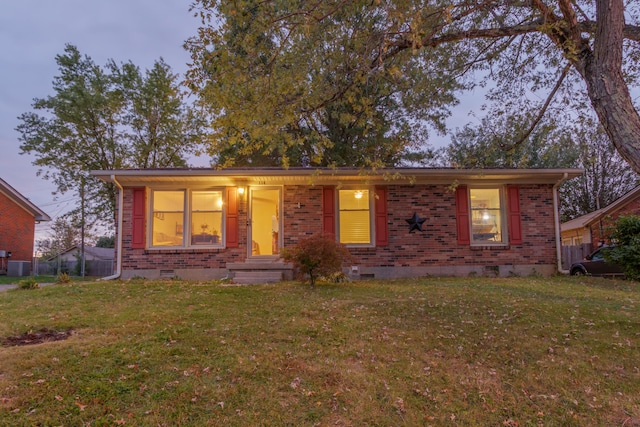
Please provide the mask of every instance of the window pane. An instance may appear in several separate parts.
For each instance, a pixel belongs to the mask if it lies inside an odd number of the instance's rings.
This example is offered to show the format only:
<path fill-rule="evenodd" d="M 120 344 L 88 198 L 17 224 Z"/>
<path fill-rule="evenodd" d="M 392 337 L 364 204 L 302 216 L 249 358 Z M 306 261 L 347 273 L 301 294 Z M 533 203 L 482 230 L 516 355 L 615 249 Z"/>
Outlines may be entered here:
<path fill-rule="evenodd" d="M 192 199 L 191 203 L 192 207 L 191 220 L 191 245 L 215 245 L 221 243 L 222 218 L 222 191 L 193 191 L 191 195 Z"/>
<path fill-rule="evenodd" d="M 184 201 L 184 191 L 154 191 L 153 196 L 152 246 L 181 246 L 183 242 Z"/>
<path fill-rule="evenodd" d="M 500 189 L 470 189 L 472 228 L 472 236 L 474 242 L 502 242 L 502 215 L 500 193 Z"/>
<path fill-rule="evenodd" d="M 340 242 L 346 244 L 367 244 L 371 243 L 371 221 L 369 199 L 369 192 L 366 188 L 362 190 L 339 190 L 339 218 Z"/>
<path fill-rule="evenodd" d="M 341 212 L 340 219 L 340 242 L 347 244 L 347 243 L 366 244 L 370 243 L 370 219 L 369 212 L 353 211 Z"/>
<path fill-rule="evenodd" d="M 192 211 L 220 211 L 222 208 L 222 191 L 192 191 Z"/>

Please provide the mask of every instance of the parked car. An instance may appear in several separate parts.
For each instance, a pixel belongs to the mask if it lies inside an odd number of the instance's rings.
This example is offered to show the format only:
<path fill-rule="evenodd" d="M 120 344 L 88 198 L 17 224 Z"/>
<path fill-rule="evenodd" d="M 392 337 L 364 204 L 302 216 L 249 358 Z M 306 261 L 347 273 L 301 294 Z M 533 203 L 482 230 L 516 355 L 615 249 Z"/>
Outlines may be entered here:
<path fill-rule="evenodd" d="M 605 276 L 620 276 L 624 275 L 623 269 L 618 265 L 606 261 L 604 255 L 606 251 L 615 249 L 613 246 L 603 246 L 593 252 L 582 260 L 571 265 L 570 272 L 571 275 L 582 275 Z"/>

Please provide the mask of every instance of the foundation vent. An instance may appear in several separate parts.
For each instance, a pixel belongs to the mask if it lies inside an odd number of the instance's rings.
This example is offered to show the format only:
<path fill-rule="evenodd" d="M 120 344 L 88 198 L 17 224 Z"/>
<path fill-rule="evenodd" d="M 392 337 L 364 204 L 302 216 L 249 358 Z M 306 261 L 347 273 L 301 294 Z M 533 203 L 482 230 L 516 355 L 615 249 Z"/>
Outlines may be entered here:
<path fill-rule="evenodd" d="M 171 278 L 175 277 L 175 271 L 173 270 L 160 270 L 160 278 Z"/>

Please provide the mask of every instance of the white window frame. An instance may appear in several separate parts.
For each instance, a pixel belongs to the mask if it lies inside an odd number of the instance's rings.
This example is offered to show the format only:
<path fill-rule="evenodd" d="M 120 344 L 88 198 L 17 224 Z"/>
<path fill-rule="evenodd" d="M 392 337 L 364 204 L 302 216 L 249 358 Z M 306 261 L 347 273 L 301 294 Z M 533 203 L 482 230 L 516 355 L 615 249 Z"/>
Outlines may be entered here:
<path fill-rule="evenodd" d="M 225 198 L 226 192 L 226 188 L 222 187 L 206 188 L 150 188 L 150 193 L 147 220 L 149 225 L 147 228 L 147 248 L 154 250 L 171 249 L 220 249 L 226 247 L 226 202 Z M 154 202 L 155 192 L 170 191 L 183 192 L 184 196 L 182 234 L 182 245 L 160 246 L 153 245 L 153 236 Z M 219 242 L 208 245 L 198 244 L 191 244 L 192 199 L 193 192 L 198 192 L 200 191 L 204 192 L 209 191 L 220 191 L 223 203 L 221 209 L 222 218 L 219 232 L 220 236 Z"/>
<path fill-rule="evenodd" d="M 370 186 L 347 186 L 335 190 L 336 218 L 336 238 L 338 242 L 344 244 L 346 247 L 363 248 L 375 247 L 375 214 L 374 210 L 375 206 L 374 200 L 375 194 L 373 190 Z M 368 191 L 369 203 L 369 243 L 342 243 L 340 230 L 341 226 L 341 213 L 342 211 L 340 205 L 340 191 L 354 191 L 357 190 Z"/>
<path fill-rule="evenodd" d="M 468 186 L 468 193 L 469 218 L 470 244 L 473 246 L 506 246 L 509 242 L 507 217 L 506 204 L 506 190 L 504 185 L 500 185 L 496 186 Z M 498 190 L 499 194 L 500 207 L 499 211 L 500 219 L 500 229 L 501 241 L 479 240 L 474 238 L 473 221 L 473 214 L 474 210 L 472 206 L 472 190 Z"/>

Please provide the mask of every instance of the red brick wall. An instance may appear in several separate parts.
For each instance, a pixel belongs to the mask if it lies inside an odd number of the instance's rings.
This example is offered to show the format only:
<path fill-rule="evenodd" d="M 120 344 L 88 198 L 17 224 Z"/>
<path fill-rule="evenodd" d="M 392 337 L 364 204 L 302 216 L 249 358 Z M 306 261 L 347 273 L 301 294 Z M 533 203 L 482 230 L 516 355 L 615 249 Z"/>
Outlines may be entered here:
<path fill-rule="evenodd" d="M 12 256 L 9 260 L 31 261 L 33 257 L 35 226 L 35 220 L 33 216 L 18 205 L 12 200 L 2 193 L 0 193 L 0 250 L 4 250 L 12 252 Z"/>
<path fill-rule="evenodd" d="M 224 249 L 203 249 L 199 248 L 181 249 L 131 249 L 132 233 L 132 190 L 125 188 L 123 204 L 124 209 L 123 214 L 122 270 L 143 270 L 147 269 L 170 270 L 190 268 L 213 269 L 226 269 L 226 263 L 243 261 L 246 257 L 247 249 L 246 243 L 247 237 L 246 227 L 240 227 L 239 234 L 240 244 L 238 248 Z M 239 202 L 239 224 L 247 224 L 247 212 L 246 195 Z M 148 228 L 150 224 L 148 216 L 145 224 Z"/>
<path fill-rule="evenodd" d="M 388 190 L 388 215 L 389 245 L 384 247 L 351 249 L 355 265 L 377 267 L 463 266 L 468 265 L 492 266 L 497 265 L 552 265 L 556 263 L 555 233 L 551 185 L 520 185 L 520 194 L 523 240 L 523 244 L 497 247 L 475 247 L 457 244 L 455 205 L 455 194 L 445 185 L 389 185 Z M 123 270 L 205 268 L 225 268 L 227 262 L 243 262 L 247 253 L 247 206 L 246 195 L 241 199 L 239 208 L 240 244 L 239 248 L 223 249 L 171 249 L 163 250 L 131 249 L 131 213 L 132 193 L 126 189 L 124 198 L 123 247 Z M 284 246 L 294 245 L 300 237 L 320 231 L 322 227 L 322 186 L 286 186 L 283 191 L 283 212 Z M 409 227 L 406 221 L 414 212 L 427 219 L 423 225 L 423 232 L 409 233 Z"/>
<path fill-rule="evenodd" d="M 495 265 L 524 264 L 532 265 L 553 264 L 556 258 L 553 216 L 552 186 L 520 186 L 520 193 L 522 216 L 523 244 L 506 246 L 486 246 L 482 247 L 458 244 L 456 231 L 455 194 L 445 186 L 428 185 L 424 186 L 388 186 L 389 236 L 389 245 L 383 248 L 357 249 L 351 251 L 364 266 L 392 267 L 397 266 L 415 267 L 424 266 Z M 415 213 L 426 220 L 423 225 L 423 232 L 416 231 L 409 234 L 409 227 L 406 221 Z"/>

